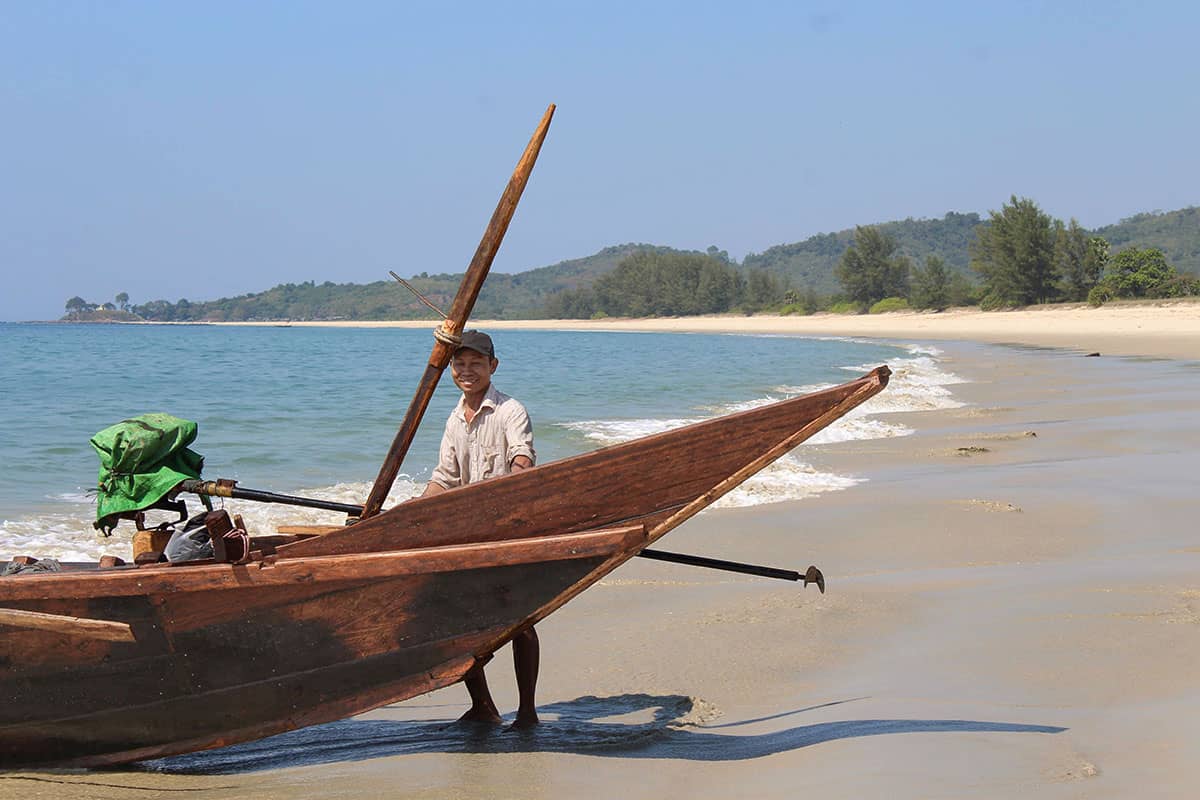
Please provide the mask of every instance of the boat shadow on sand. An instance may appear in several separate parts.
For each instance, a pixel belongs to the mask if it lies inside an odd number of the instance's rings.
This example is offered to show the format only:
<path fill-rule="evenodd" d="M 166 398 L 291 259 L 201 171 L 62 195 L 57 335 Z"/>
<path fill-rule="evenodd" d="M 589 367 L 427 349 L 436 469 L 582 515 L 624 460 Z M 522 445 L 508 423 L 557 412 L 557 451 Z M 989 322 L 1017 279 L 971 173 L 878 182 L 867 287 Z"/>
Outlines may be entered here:
<path fill-rule="evenodd" d="M 717 709 L 700 699 L 679 695 L 626 694 L 606 697 L 586 696 L 538 707 L 544 723 L 531 731 L 459 722 L 448 719 L 401 721 L 357 718 L 315 726 L 240 745 L 146 762 L 136 766 L 149 771 L 180 774 L 225 774 L 423 753 L 501 753 L 556 752 L 627 758 L 680 759 L 699 761 L 733 761 L 751 759 L 840 739 L 903 733 L 971 733 L 984 732 L 1053 734 L 1065 731 L 1065 727 L 959 719 L 862 719 L 815 723 L 766 733 L 746 734 L 726 733 L 724 729 L 756 724 L 851 701 L 837 701 L 760 718 L 710 725 L 720 714 Z"/>

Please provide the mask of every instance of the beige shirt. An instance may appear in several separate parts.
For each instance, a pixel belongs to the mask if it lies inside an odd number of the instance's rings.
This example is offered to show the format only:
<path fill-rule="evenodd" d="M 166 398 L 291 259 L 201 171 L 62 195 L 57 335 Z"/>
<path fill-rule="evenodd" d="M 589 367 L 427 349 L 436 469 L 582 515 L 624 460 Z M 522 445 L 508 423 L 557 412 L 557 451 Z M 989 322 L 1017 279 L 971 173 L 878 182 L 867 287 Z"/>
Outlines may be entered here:
<path fill-rule="evenodd" d="M 535 462 L 532 426 L 525 408 L 520 402 L 498 391 L 493 384 L 489 386 L 479 409 L 469 424 L 465 419 L 465 398 L 461 399 L 448 418 L 440 448 L 438 464 L 431 476 L 431 481 L 449 489 L 510 473 L 513 460 L 522 454 Z"/>

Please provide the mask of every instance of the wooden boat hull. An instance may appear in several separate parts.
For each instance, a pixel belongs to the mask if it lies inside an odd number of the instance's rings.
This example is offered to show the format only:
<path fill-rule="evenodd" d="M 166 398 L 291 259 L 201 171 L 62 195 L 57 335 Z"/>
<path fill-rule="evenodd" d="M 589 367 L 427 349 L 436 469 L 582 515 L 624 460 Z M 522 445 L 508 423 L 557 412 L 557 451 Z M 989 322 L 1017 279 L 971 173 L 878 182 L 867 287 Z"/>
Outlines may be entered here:
<path fill-rule="evenodd" d="M 709 421 L 404 504 L 350 528 L 280 548 L 276 556 L 246 565 L 153 566 L 0 579 L 0 692 L 0 765 L 105 765 L 217 747 L 349 716 L 453 683 L 513 635 L 551 613 L 753 470 L 884 388 L 889 374 L 885 366 L 857 381 L 800 398 Z M 130 633 L 126 641 L 96 634 L 98 620 Z"/>
<path fill-rule="evenodd" d="M 508 639 L 521 623 L 612 558 L 639 546 L 645 535 L 640 525 L 553 539 L 552 549 L 526 542 L 495 543 L 372 556 L 300 559 L 270 567 L 219 565 L 135 569 L 14 579 L 5 606 L 48 614 L 123 622 L 131 626 L 134 641 L 112 642 L 47 630 L 8 630 L 0 644 L 0 764 L 8 766 L 49 763 L 92 767 L 219 746 L 347 716 L 459 681 L 474 662 Z M 111 594 L 95 597 L 96 583 Z"/>
<path fill-rule="evenodd" d="M 778 444 L 840 405 L 843 414 L 885 388 L 890 372 L 887 367 L 880 367 L 863 377 L 829 389 L 612 446 L 429 497 L 409 501 L 344 530 L 280 548 L 280 556 L 344 553 L 535 537 L 583 530 L 635 520 L 652 524 L 704 494 Z"/>

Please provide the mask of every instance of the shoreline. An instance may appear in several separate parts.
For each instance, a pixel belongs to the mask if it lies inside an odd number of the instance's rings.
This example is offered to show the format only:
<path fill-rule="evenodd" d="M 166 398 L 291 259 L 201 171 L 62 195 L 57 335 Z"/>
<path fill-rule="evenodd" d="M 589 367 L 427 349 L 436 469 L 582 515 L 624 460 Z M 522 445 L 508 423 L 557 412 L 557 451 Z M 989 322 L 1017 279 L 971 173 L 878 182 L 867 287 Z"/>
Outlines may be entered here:
<path fill-rule="evenodd" d="M 1196 373 L 1176 361 L 1087 359 L 1073 353 L 948 342 L 939 362 L 971 382 L 954 386 L 965 407 L 889 415 L 915 429 L 913 436 L 815 445 L 802 457 L 818 469 L 865 476 L 866 484 L 802 500 L 701 514 L 669 538 L 671 548 L 713 557 L 797 567 L 815 561 L 829 579 L 829 593 L 636 559 L 539 624 L 543 664 L 538 698 L 546 725 L 531 733 L 465 730 L 450 723 L 467 705 L 459 685 L 306 733 L 301 731 L 240 751 L 196 755 L 200 773 L 113 772 L 113 798 L 132 788 L 222 798 L 232 780 L 249 800 L 327 796 L 332 782 L 345 797 L 398 791 L 405 797 L 496 796 L 600 798 L 608 787 L 625 786 L 630 797 L 792 797 L 797 785 L 829 797 L 1023 796 L 1027 798 L 1189 796 L 1200 777 L 1196 731 L 1200 699 L 1192 678 L 1200 647 L 1195 578 L 1200 552 L 1192 534 L 1192 477 L 1200 430 L 1191 413 Z M 496 700 L 505 713 L 515 708 L 516 694 L 506 650 L 488 668 Z M 56 776 L 55 796 L 93 797 L 96 773 Z"/>
<path fill-rule="evenodd" d="M 860 337 L 876 339 L 912 339 L 924 341 L 963 341 L 1070 349 L 1110 355 L 1200 360 L 1200 302 L 1185 299 L 1156 301 L 1152 303 L 1111 303 L 1094 309 L 1084 304 L 1032 307 L 1020 310 L 983 312 L 976 308 L 929 312 L 898 312 L 874 315 L 842 315 L 822 313 L 807 316 L 753 315 L 723 315 L 669 318 L 578 320 L 474 320 L 471 324 L 482 329 L 686 333 Z M 432 329 L 437 322 L 416 320 L 374 321 L 278 321 L 240 322 L 116 322 L 108 324 L 211 325 L 257 327 L 389 328 Z"/>

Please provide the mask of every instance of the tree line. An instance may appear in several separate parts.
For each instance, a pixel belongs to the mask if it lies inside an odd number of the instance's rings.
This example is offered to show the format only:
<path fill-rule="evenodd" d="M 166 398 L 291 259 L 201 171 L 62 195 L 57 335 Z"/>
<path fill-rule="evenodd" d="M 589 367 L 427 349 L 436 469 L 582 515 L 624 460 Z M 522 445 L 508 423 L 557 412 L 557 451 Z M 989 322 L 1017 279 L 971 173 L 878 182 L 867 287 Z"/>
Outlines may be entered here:
<path fill-rule="evenodd" d="M 1200 247 L 1200 208 L 1139 215 L 1091 233 L 1075 221 L 1054 220 L 1029 199 L 1015 197 L 988 216 L 949 213 L 941 220 L 911 220 L 857 228 L 747 255 L 742 265 L 714 246 L 702 253 L 643 244 L 616 245 L 591 256 L 521 273 L 492 275 L 474 311 L 479 318 L 582 318 L 612 316 L 673 316 L 718 313 L 789 313 L 885 311 L 905 308 L 934 309 L 977 304 L 989 310 L 1058 301 L 1086 301 L 1096 304 L 1127 297 L 1177 297 L 1200 294 L 1197 277 L 1173 267 L 1164 250 L 1194 269 L 1195 259 L 1188 255 Z M 66 320 L 222 321 L 304 319 L 428 319 L 431 312 L 390 280 L 361 285 L 307 282 L 282 284 L 262 292 L 209 301 L 155 300 L 131 306 L 127 292 L 118 293 L 114 302 L 92 303 L 76 295 L 66 302 Z M 420 273 L 410 281 L 437 305 L 449 304 L 461 275 Z"/>
<path fill-rule="evenodd" d="M 773 307 L 783 300 L 785 290 L 778 278 L 764 270 L 740 271 L 729 259 L 726 253 L 711 246 L 706 253 L 673 251 L 667 252 L 639 251 L 621 261 L 615 269 L 601 276 L 588 286 L 558 291 L 546 300 L 546 315 L 551 318 L 642 317 L 657 316 L 690 316 L 738 311 L 750 313 Z"/>
<path fill-rule="evenodd" d="M 71 321 L 127 321 L 141 319 L 133 311 L 129 303 L 129 295 L 125 292 L 119 292 L 114 298 L 114 302 L 108 302 L 92 303 L 79 296 L 74 296 L 68 299 L 65 304 L 66 314 L 64 318 Z"/>
<path fill-rule="evenodd" d="M 981 279 L 976 287 L 959 273 L 949 273 L 939 258 L 928 256 L 923 267 L 910 264 L 906 257 L 896 252 L 896 242 L 875 227 L 858 227 L 836 270 L 848 300 L 862 310 L 893 310 L 904 307 L 941 310 L 949 306 L 977 302 L 984 311 L 1055 302 L 1087 301 L 1094 306 L 1118 298 L 1164 298 L 1200 295 L 1200 279 L 1172 268 L 1158 248 L 1128 248 L 1110 256 L 1110 244 L 1103 237 L 1088 234 L 1074 218 L 1067 223 L 1049 217 L 1032 199 L 1012 197 L 1000 210 L 991 212 L 987 221 L 977 226 L 969 247 L 970 267 Z"/>
<path fill-rule="evenodd" d="M 977 304 L 986 311 L 1055 302 L 1088 302 L 1094 305 L 1121 298 L 1168 298 L 1200 295 L 1200 278 L 1174 269 L 1160 249 L 1131 247 L 1111 255 L 1109 241 L 1087 232 L 1074 218 L 1067 222 L 1051 218 L 1030 199 L 1015 197 L 974 226 L 967 272 L 951 268 L 939 255 L 928 255 L 920 265 L 901 253 L 897 241 L 879 226 L 856 226 L 850 246 L 845 249 L 834 271 L 842 291 L 822 296 L 811 286 L 798 289 L 765 269 L 741 269 L 722 251 L 710 246 L 708 253 L 642 252 L 631 255 L 591 285 L 560 291 L 547 299 L 546 316 L 556 318 L 677 316 L 762 311 L 805 314 L 819 311 L 879 313 L 909 308 L 934 310 Z M 961 227 L 962 217 L 951 221 Z"/>

